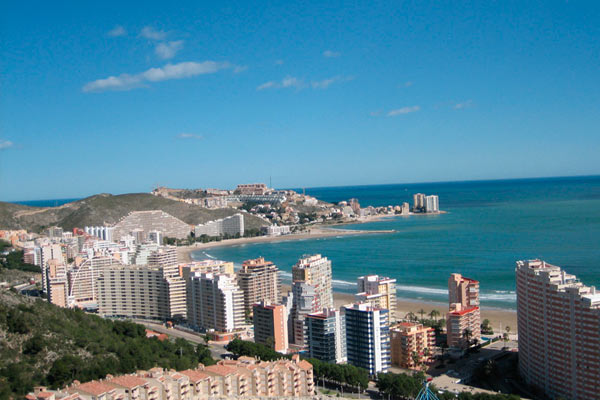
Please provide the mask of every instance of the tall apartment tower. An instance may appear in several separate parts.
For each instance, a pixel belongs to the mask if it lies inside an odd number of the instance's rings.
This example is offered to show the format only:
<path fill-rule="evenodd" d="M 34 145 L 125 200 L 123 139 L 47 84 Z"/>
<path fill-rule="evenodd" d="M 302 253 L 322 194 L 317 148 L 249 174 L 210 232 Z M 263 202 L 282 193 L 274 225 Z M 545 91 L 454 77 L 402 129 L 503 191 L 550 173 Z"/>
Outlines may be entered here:
<path fill-rule="evenodd" d="M 288 349 L 287 313 L 284 305 L 272 304 L 265 302 L 261 302 L 253 305 L 254 341 L 261 344 L 270 346 L 276 351 L 286 353 Z"/>
<path fill-rule="evenodd" d="M 395 289 L 396 280 L 385 277 L 381 277 L 377 275 L 367 275 L 358 278 L 356 299 L 358 303 L 368 302 L 379 308 L 384 308 L 389 310 L 389 315 L 390 323 L 395 322 L 396 298 L 396 287 Z"/>
<path fill-rule="evenodd" d="M 185 282 L 180 276 L 176 265 L 167 267 L 140 265 L 127 266 L 119 265 L 103 266 L 98 272 L 97 283 L 99 313 L 104 316 L 115 316 L 164 320 L 174 318 L 186 318 L 186 294 Z"/>
<path fill-rule="evenodd" d="M 347 358 L 349 364 L 368 370 L 370 375 L 374 375 L 381 372 L 386 372 L 389 368 L 391 364 L 389 323 L 389 313 L 387 309 L 379 309 L 367 303 L 356 303 L 342 307 L 345 313 L 346 327 Z"/>
<path fill-rule="evenodd" d="M 421 211 L 424 209 L 425 205 L 425 194 L 421 193 L 417 193 L 413 195 L 413 210 L 417 211 Z"/>
<path fill-rule="evenodd" d="M 331 261 L 320 255 L 314 255 L 312 256 L 306 256 L 298 261 L 292 268 L 292 282 L 293 304 L 291 314 L 291 319 L 292 329 L 290 333 L 290 342 L 300 347 L 305 347 L 305 327 L 304 322 L 306 315 L 320 311 L 325 308 L 332 308 L 334 305 L 333 301 Z"/>
<path fill-rule="evenodd" d="M 308 356 L 329 363 L 342 363 L 347 361 L 346 347 L 345 316 L 338 310 L 331 308 L 318 313 L 309 314 L 305 319 L 306 327 L 306 334 L 308 350 Z"/>
<path fill-rule="evenodd" d="M 244 295 L 244 312 L 248 314 L 252 313 L 253 305 L 261 301 L 269 303 L 278 303 L 280 300 L 280 286 L 278 270 L 277 266 L 270 261 L 267 261 L 262 257 L 256 259 L 244 261 L 241 268 L 237 273 L 237 278 L 238 284 Z"/>
<path fill-rule="evenodd" d="M 479 296 L 479 282 L 454 273 L 448 280 L 449 302 L 449 312 L 446 319 L 447 329 L 447 343 L 449 347 L 461 348 L 470 347 L 471 343 L 479 342 L 481 336 L 480 321 Z"/>
<path fill-rule="evenodd" d="M 516 262 L 517 307 L 519 338 L 519 373 L 526 382 L 543 390 L 548 398 L 589 399 L 599 399 L 598 384 L 600 380 L 600 293 L 593 287 L 586 286 L 577 279 L 575 275 L 568 274 L 558 266 L 551 265 L 541 260 L 532 260 Z"/>
<path fill-rule="evenodd" d="M 190 278 L 188 297 L 189 298 L 187 315 L 189 324 L 196 329 L 201 330 L 213 330 L 219 332 L 231 332 L 242 326 L 244 321 L 243 304 L 243 294 L 238 286 L 234 275 L 209 273 L 203 273 L 195 272 Z"/>
<path fill-rule="evenodd" d="M 430 195 L 425 197 L 425 212 L 428 213 L 438 213 L 439 211 L 439 197 L 436 195 Z"/>

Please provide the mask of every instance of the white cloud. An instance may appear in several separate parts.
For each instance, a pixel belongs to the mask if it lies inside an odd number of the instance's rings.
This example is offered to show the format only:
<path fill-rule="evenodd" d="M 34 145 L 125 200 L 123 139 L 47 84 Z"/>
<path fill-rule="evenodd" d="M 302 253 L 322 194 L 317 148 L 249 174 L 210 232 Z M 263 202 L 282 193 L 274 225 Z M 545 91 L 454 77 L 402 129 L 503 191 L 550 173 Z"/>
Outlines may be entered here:
<path fill-rule="evenodd" d="M 127 35 L 127 32 L 123 26 L 117 25 L 111 30 L 106 34 L 111 37 L 116 37 L 123 36 Z"/>
<path fill-rule="evenodd" d="M 292 88 L 294 87 L 298 89 L 304 87 L 304 83 L 300 80 L 294 77 L 287 76 L 279 82 L 273 81 L 269 81 L 262 84 L 257 87 L 257 90 L 273 89 Z"/>
<path fill-rule="evenodd" d="M 331 50 L 327 50 L 323 52 L 323 56 L 327 58 L 335 58 L 341 56 L 341 54 L 340 52 L 336 52 Z"/>
<path fill-rule="evenodd" d="M 453 107 L 455 109 L 462 109 L 470 107 L 472 103 L 472 100 L 467 100 L 467 101 L 455 104 Z"/>
<path fill-rule="evenodd" d="M 249 68 L 246 66 L 235 66 L 233 72 L 237 74 L 243 72 L 247 70 Z"/>
<path fill-rule="evenodd" d="M 174 57 L 178 51 L 182 49 L 184 41 L 182 39 L 177 41 L 161 42 L 156 45 L 155 50 L 156 55 L 163 59 L 169 59 Z"/>
<path fill-rule="evenodd" d="M 166 37 L 166 32 L 156 30 L 148 25 L 141 30 L 140 35 L 145 38 L 147 39 L 156 40 L 164 40 Z"/>
<path fill-rule="evenodd" d="M 330 78 L 319 81 L 312 81 L 311 84 L 312 88 L 317 89 L 325 89 L 335 83 L 348 81 L 354 79 L 354 77 L 335 76 L 335 77 Z"/>
<path fill-rule="evenodd" d="M 409 107 L 405 107 L 398 109 L 392 110 L 387 113 L 387 116 L 390 117 L 407 114 L 419 111 L 420 110 L 420 106 L 411 106 Z"/>
<path fill-rule="evenodd" d="M 226 62 L 205 61 L 203 62 L 183 62 L 176 64 L 168 64 L 159 68 L 152 68 L 140 73 L 133 75 L 127 74 L 123 74 L 93 81 L 83 86 L 82 90 L 85 92 L 97 92 L 111 90 L 128 90 L 141 87 L 147 87 L 149 82 L 156 82 L 175 79 L 183 79 L 199 75 L 216 73 L 221 70 L 235 67 Z"/>
<path fill-rule="evenodd" d="M 8 149 L 9 148 L 14 146 L 14 144 L 13 142 L 8 140 L 3 140 L 5 141 L 0 140 L 0 150 Z"/>
<path fill-rule="evenodd" d="M 203 136 L 198 134 L 184 133 L 182 133 L 176 136 L 179 138 L 184 139 L 203 139 Z"/>

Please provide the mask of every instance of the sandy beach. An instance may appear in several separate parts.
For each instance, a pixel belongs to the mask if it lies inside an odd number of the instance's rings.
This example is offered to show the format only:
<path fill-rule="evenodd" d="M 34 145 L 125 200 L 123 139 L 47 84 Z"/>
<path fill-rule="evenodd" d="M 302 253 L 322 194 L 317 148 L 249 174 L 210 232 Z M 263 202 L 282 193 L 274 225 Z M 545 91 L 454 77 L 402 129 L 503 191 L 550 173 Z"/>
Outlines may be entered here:
<path fill-rule="evenodd" d="M 359 235 L 376 234 L 383 234 L 396 232 L 393 230 L 362 230 L 327 227 L 320 226 L 318 227 L 313 227 L 303 232 L 280 236 L 263 236 L 244 238 L 233 239 L 203 243 L 196 243 L 190 246 L 181 246 L 177 247 L 178 259 L 179 262 L 187 262 L 192 261 L 191 253 L 198 250 L 208 249 L 218 247 L 233 246 L 254 243 L 272 243 L 295 240 L 315 239 L 318 238 Z M 376 219 L 374 218 L 363 221 L 356 222 L 361 223 L 371 222 L 382 219 L 383 216 Z"/>

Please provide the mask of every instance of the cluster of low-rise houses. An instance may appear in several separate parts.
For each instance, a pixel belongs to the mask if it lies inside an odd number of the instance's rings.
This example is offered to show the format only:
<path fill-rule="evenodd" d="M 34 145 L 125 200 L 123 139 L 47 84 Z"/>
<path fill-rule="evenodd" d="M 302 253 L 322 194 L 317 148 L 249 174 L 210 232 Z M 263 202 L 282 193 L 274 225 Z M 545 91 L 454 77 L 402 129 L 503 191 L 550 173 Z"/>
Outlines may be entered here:
<path fill-rule="evenodd" d="M 50 390 L 45 387 L 36 387 L 33 392 L 25 396 L 25 400 L 196 400 L 212 398 L 285 398 L 314 396 L 315 388 L 312 365 L 296 356 L 290 360 L 286 359 L 268 362 L 242 356 L 237 360 L 224 360 L 210 366 L 199 365 L 198 368 L 181 371 L 167 370 L 160 368 L 153 368 L 147 371 L 138 371 L 133 374 L 117 376 L 108 375 L 103 379 L 83 383 L 76 381 L 66 387 L 56 390 Z"/>

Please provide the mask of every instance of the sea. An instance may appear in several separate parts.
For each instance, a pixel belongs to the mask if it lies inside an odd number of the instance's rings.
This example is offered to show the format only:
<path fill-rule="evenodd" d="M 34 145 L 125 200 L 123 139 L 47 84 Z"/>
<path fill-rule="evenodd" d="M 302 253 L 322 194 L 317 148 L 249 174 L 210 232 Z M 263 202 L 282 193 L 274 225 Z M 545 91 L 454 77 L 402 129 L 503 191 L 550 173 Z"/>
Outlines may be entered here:
<path fill-rule="evenodd" d="M 232 261 L 239 266 L 245 260 L 262 256 L 279 266 L 284 284 L 291 282 L 291 267 L 302 255 L 319 254 L 331 259 L 334 290 L 351 293 L 356 291 L 356 278 L 365 274 L 377 274 L 397 279 L 398 298 L 409 300 L 447 302 L 447 280 L 452 272 L 480 281 L 481 306 L 508 309 L 516 308 L 515 281 L 515 261 L 527 259 L 541 259 L 564 268 L 568 272 L 576 275 L 587 285 L 600 285 L 600 176 L 579 177 L 383 185 L 305 188 L 307 194 L 331 202 L 357 198 L 362 207 L 396 205 L 411 201 L 414 193 L 435 194 L 439 196 L 440 209 L 448 213 L 436 215 L 396 216 L 375 222 L 339 227 L 345 229 L 378 230 L 394 230 L 393 233 L 345 236 L 220 247 L 192 253 L 194 259 L 212 258 Z"/>

